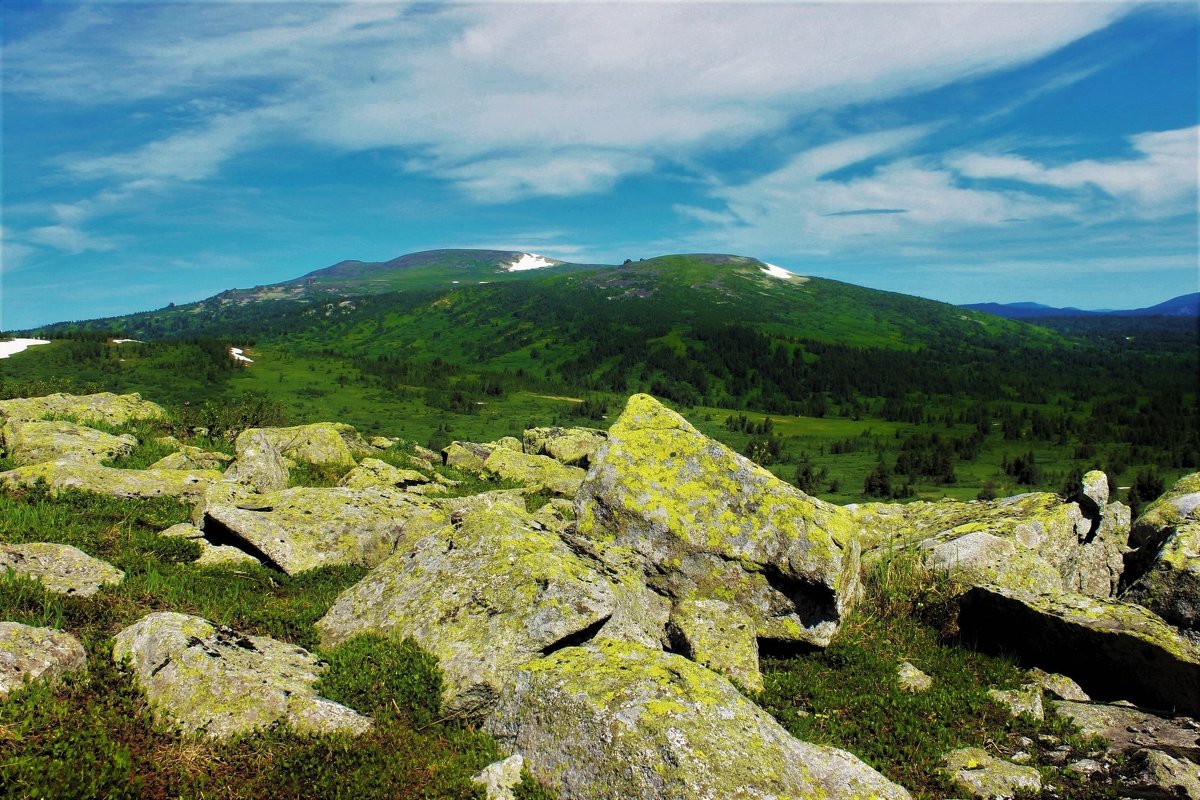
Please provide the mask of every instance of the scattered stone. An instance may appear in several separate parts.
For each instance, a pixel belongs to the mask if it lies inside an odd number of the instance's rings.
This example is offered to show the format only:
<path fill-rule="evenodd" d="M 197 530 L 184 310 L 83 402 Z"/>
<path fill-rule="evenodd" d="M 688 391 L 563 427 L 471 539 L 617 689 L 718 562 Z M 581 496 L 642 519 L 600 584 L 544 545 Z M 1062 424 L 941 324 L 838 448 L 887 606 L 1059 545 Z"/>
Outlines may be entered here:
<path fill-rule="evenodd" d="M 513 789 L 521 783 L 524 766 L 524 758 L 518 753 L 506 759 L 491 764 L 479 773 L 472 777 L 472 781 L 485 787 L 487 800 L 515 800 Z"/>
<path fill-rule="evenodd" d="M 1013 753 L 1008 760 L 1015 764 L 1026 764 L 1032 761 L 1032 755 L 1026 751 L 1023 750 Z"/>
<path fill-rule="evenodd" d="M 1161 619 L 1137 605 L 1072 594 L 1037 595 L 992 587 L 976 587 L 962 597 L 959 624 L 964 634 L 985 647 L 1018 654 L 1030 664 L 1071 676 L 1092 696 L 1130 698 L 1146 706 L 1189 713 L 1200 713 L 1200 648 Z"/>
<path fill-rule="evenodd" d="M 203 618 L 172 612 L 155 612 L 117 634 L 112 655 L 116 662 L 130 661 L 137 684 L 143 690 L 156 719 L 188 731 L 222 739 L 283 723 L 302 733 L 346 732 L 355 735 L 365 732 L 372 722 L 354 711 L 315 694 L 313 687 L 325 665 L 305 649 L 266 637 L 244 635 L 224 626 L 215 626 Z"/>
<path fill-rule="evenodd" d="M 357 564 L 373 567 L 391 555 L 402 541 L 409 542 L 449 522 L 448 515 L 428 500 L 393 489 L 378 487 L 360 489 L 297 487 L 250 498 L 234 497 L 225 501 L 210 498 L 204 512 L 202 527 L 211 542 L 234 545 L 262 558 L 288 574 L 295 574 L 328 565 Z"/>
<path fill-rule="evenodd" d="M 1105 771 L 1104 766 L 1100 762 L 1090 758 L 1084 758 L 1068 763 L 1065 768 L 1069 771 L 1088 777 L 1096 775 Z"/>
<path fill-rule="evenodd" d="M 42 680 L 54 682 L 68 673 L 86 671 L 86 652 L 77 638 L 65 632 L 49 628 L 30 626 L 15 622 L 0 621 L 0 700 L 27 681 Z"/>
<path fill-rule="evenodd" d="M 678 655 L 611 640 L 597 641 L 582 647 L 568 647 L 531 662 L 519 671 L 484 726 L 511 751 L 521 752 L 532 775 L 564 800 L 626 800 L 630 798 L 672 798 L 678 800 L 709 798 L 756 797 L 899 800 L 910 795 L 846 751 L 794 740 L 775 720 L 743 696 L 726 679 Z"/>
<path fill-rule="evenodd" d="M 398 437 L 374 436 L 368 440 L 371 447 L 381 450 L 385 450 L 390 448 L 400 441 Z"/>
<path fill-rule="evenodd" d="M 106 562 L 92 557 L 72 546 L 49 543 L 26 543 L 22 544 L 0 544 L 0 570 L 10 569 L 15 573 L 36 578 L 47 591 L 81 597 L 94 595 L 104 586 L 115 586 L 123 580 L 124 573 Z"/>
<path fill-rule="evenodd" d="M 898 664 L 897 673 L 898 682 L 901 689 L 915 693 L 923 692 L 932 687 L 933 681 L 932 677 L 922 671 L 908 661 Z"/>
<path fill-rule="evenodd" d="M 339 485 L 350 488 L 365 488 L 371 486 L 382 486 L 399 488 L 408 491 L 416 487 L 431 483 L 427 475 L 412 469 L 401 469 L 378 459 L 365 458 L 341 479 Z"/>
<path fill-rule="evenodd" d="M 1008 690 L 992 689 L 988 690 L 988 696 L 998 703 L 1006 707 L 1011 715 L 1015 717 L 1025 714 L 1039 720 L 1044 719 L 1044 711 L 1042 693 L 1040 686 L 1033 684 L 1028 684 L 1018 689 Z"/>
<path fill-rule="evenodd" d="M 1143 748 L 1166 749 L 1194 760 L 1200 758 L 1200 747 L 1197 742 L 1197 733 L 1187 718 L 1168 718 L 1129 706 L 1120 705 L 1064 701 L 1054 704 L 1055 713 L 1068 718 L 1079 727 L 1085 735 L 1098 736 L 1109 742 L 1109 751 L 1117 753 L 1130 753 Z"/>
<path fill-rule="evenodd" d="M 574 497 L 584 478 L 585 471 L 577 467 L 567 466 L 547 456 L 528 455 L 517 449 L 497 446 L 484 461 L 480 470 L 482 474 L 490 474 L 520 483 L 534 491 L 547 491 L 563 497 Z"/>
<path fill-rule="evenodd" d="M 68 460 L 29 465 L 0 473 L 0 485 L 12 488 L 29 488 L 43 481 L 53 494 L 66 489 L 76 489 L 119 497 L 146 498 L 163 496 L 174 497 L 186 502 L 195 502 L 202 499 L 209 484 L 222 479 L 221 473 L 214 470 L 117 469 L 86 462 Z"/>
<path fill-rule="evenodd" d="M 452 710 L 475 716 L 491 707 L 519 665 L 595 632 L 614 612 L 616 601 L 608 580 L 568 549 L 557 536 L 532 527 L 529 515 L 522 509 L 500 504 L 467 512 L 456 525 L 440 528 L 382 563 L 357 584 L 341 594 L 316 626 L 323 648 L 366 632 L 401 639 L 410 637 L 439 659 L 445 682 L 444 703 Z"/>
<path fill-rule="evenodd" d="M 641 556 L 650 587 L 677 600 L 719 598 L 751 617 L 757 637 L 825 646 L 831 640 L 841 617 L 859 591 L 857 533 L 850 512 L 808 496 L 727 447 L 704 436 L 681 417 L 647 395 L 633 395 L 594 459 L 576 499 L 577 529 L 583 537 L 627 547 Z"/>
<path fill-rule="evenodd" d="M 33 398 L 19 398 L 0 401 L 0 418 L 22 421 L 40 420 L 52 417 L 68 417 L 81 422 L 95 421 L 117 426 L 133 421 L 161 419 L 166 417 L 166 411 L 157 404 L 142 400 L 138 393 L 119 395 L 107 392 L 88 395 L 75 395 L 59 393 Z"/>
<path fill-rule="evenodd" d="M 73 423 L 62 421 L 28 421 L 12 420 L 0 427 L 0 447 L 17 466 L 25 466 L 61 460 L 77 460 L 96 462 L 128 455 L 138 443 L 136 437 L 126 434 L 118 436 Z"/>
<path fill-rule="evenodd" d="M 1040 774 L 1037 769 L 1012 763 L 994 758 L 981 748 L 964 748 L 945 754 L 942 765 L 953 781 L 970 793 L 973 797 L 998 800 L 1012 798 L 1017 791 L 1040 791 L 1042 787 Z"/>
<path fill-rule="evenodd" d="M 582 427 L 539 427 L 525 430 L 523 434 L 523 451 L 529 454 L 549 456 L 565 464 L 586 469 L 595 452 L 607 438 L 607 432 L 602 430 Z"/>
<path fill-rule="evenodd" d="M 1046 672 L 1037 668 L 1028 669 L 1028 675 L 1033 682 L 1047 692 L 1060 699 L 1084 702 L 1092 700 L 1076 682 L 1064 675 Z"/>
<path fill-rule="evenodd" d="M 326 422 L 288 427 L 247 429 L 238 438 L 261 435 L 269 441 L 288 459 L 317 466 L 354 467 L 356 454 L 367 454 L 374 452 L 352 425 Z"/>
<path fill-rule="evenodd" d="M 758 646 L 753 624 L 749 617 L 736 608 L 720 600 L 709 599 L 705 600 L 683 600 L 675 605 L 670 615 L 669 632 L 675 651 L 699 664 L 723 675 L 745 689 L 755 693 L 763 690 L 763 681 L 759 666 Z"/>
<path fill-rule="evenodd" d="M 1170 797 L 1200 800 L 1200 769 L 1195 762 L 1173 757 L 1160 751 L 1144 749 L 1135 753 L 1134 760 L 1138 770 L 1136 779 L 1142 786 L 1160 790 Z"/>

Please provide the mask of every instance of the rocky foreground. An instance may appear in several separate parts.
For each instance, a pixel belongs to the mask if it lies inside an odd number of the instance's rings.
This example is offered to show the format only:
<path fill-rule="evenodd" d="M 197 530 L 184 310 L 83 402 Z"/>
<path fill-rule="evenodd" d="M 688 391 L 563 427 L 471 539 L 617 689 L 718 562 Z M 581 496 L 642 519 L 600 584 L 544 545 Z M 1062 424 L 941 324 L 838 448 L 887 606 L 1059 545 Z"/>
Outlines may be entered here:
<path fill-rule="evenodd" d="M 84 490 L 128 497 L 175 496 L 193 505 L 193 522 L 162 531 L 198 542 L 203 564 L 254 560 L 290 575 L 338 563 L 368 566 L 371 572 L 336 598 L 316 627 L 323 650 L 365 633 L 412 640 L 437 658 L 444 676 L 444 708 L 494 734 L 514 758 L 484 772 L 490 797 L 506 797 L 522 766 L 562 798 L 906 798 L 910 794 L 846 751 L 799 741 L 752 701 L 762 686 L 759 647 L 826 648 L 858 599 L 863 565 L 904 556 L 955 576 L 964 589 L 959 624 L 971 642 L 1019 654 L 1031 673 L 1026 689 L 995 695 L 1017 713 L 1044 714 L 1048 705 L 1144 764 L 1138 779 L 1146 797 L 1200 796 L 1196 727 L 1200 698 L 1200 473 L 1184 477 L 1131 524 L 1128 507 L 1111 501 L 1103 473 L 1088 473 L 1076 498 L 1040 493 L 988 501 L 836 506 L 808 496 L 710 438 L 648 395 L 635 395 L 610 430 L 543 428 L 491 443 L 455 442 L 439 454 L 418 449 L 405 469 L 376 458 L 395 444 L 336 424 L 246 430 L 236 439 L 234 457 L 185 446 L 146 469 L 118 469 L 102 464 L 137 447 L 137 439 L 88 426 L 162 417 L 162 409 L 137 397 L 105 394 L 0 401 L 0 445 L 15 468 L 0 474 L 0 486 Z M 158 611 L 117 634 L 111 657 L 132 671 L 160 723 L 217 739 L 281 724 L 303 732 L 361 735 L 373 720 L 312 692 L 324 662 L 296 645 L 245 634 L 176 611 Z M 0 697 L 30 679 L 50 679 L 85 668 L 83 647 L 65 632 L 0 621 Z M 50 591 L 88 597 L 122 581 L 122 572 L 70 546 L 34 543 L 0 546 L 0 567 L 34 576 Z M 1041 787 L 1038 770 L 985 752 L 947 752 L 944 766 L 967 795 L 998 798 Z M 526 487 L 453 498 L 434 461 Z M 345 474 L 338 487 L 289 487 L 289 472 L 302 463 Z M 905 662 L 896 677 L 913 691 L 927 690 L 930 678 Z M 547 501 L 533 512 L 526 505 L 533 492 Z"/>

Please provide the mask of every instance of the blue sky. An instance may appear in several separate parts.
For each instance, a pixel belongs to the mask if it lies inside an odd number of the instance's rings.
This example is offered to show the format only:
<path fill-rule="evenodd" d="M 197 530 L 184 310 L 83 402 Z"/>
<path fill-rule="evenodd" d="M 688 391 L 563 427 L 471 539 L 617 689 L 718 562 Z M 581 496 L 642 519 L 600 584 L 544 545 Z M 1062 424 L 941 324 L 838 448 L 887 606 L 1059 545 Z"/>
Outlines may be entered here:
<path fill-rule="evenodd" d="M 339 4 L 272 2 L 42 3 L 8 0 L 3 3 L 3 196 L 0 329 L 143 310 L 294 277 L 344 259 L 379 260 L 438 247 L 496 247 L 597 264 L 678 252 L 723 252 L 754 256 L 799 272 L 953 302 L 1028 300 L 1089 308 L 1137 308 L 1197 290 L 1198 8 L 1195 3 L 621 3 Z"/>

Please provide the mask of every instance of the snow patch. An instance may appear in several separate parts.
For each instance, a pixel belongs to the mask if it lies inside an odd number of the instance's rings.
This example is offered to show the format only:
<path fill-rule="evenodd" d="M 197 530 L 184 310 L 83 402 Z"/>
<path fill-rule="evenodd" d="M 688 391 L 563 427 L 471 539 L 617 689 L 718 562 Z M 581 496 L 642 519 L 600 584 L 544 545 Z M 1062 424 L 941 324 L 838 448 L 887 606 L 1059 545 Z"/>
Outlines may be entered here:
<path fill-rule="evenodd" d="M 117 345 L 127 343 L 145 343 L 141 340 L 134 339 L 128 338 L 124 338 L 120 339 L 114 339 L 110 342 Z"/>
<path fill-rule="evenodd" d="M 769 276 L 781 279 L 791 279 L 797 276 L 793 273 L 779 266 L 767 263 L 765 268 L 759 268 L 763 273 Z"/>
<path fill-rule="evenodd" d="M 504 270 L 509 272 L 530 270 L 544 268 L 553 266 L 553 263 L 538 255 L 526 253 L 521 255 L 517 260 L 503 267 Z"/>
<path fill-rule="evenodd" d="M 244 351 L 240 348 L 230 347 L 229 351 L 232 358 L 237 361 L 248 363 L 254 363 L 253 360 L 243 355 Z"/>
<path fill-rule="evenodd" d="M 17 338 L 7 341 L 0 341 L 0 358 L 6 358 L 12 355 L 23 351 L 32 346 L 50 344 L 49 340 L 21 338 Z"/>

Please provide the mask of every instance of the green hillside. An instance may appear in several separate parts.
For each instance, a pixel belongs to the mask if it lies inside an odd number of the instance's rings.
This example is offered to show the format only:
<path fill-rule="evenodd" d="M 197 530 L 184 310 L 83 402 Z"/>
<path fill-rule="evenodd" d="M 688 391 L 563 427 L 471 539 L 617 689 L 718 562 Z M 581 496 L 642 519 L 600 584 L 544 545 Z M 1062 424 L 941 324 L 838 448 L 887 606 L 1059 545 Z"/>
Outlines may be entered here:
<path fill-rule="evenodd" d="M 0 372 L 12 381 L 59 378 L 110 389 L 135 390 L 194 410 L 254 392 L 271 400 L 297 421 L 334 418 L 434 445 L 455 438 L 485 440 L 520 431 L 525 424 L 576 421 L 600 425 L 631 392 L 647 391 L 693 413 L 712 434 L 816 494 L 843 501 L 875 495 L 972 497 L 981 492 L 1063 487 L 1074 469 L 1106 468 L 1121 486 L 1177 474 L 1197 466 L 1196 390 L 1198 370 L 1196 330 L 1184 320 L 1120 319 L 1052 330 L 909 296 L 882 292 L 819 278 L 779 277 L 754 258 L 713 254 L 673 255 L 610 266 L 556 264 L 539 269 L 505 271 L 522 253 L 458 250 L 419 253 L 382 263 L 344 262 L 274 286 L 228 291 L 202 302 L 116 318 L 49 326 L 37 334 L 63 339 L 0 362 Z M 245 348 L 255 363 L 241 367 L 226 355 L 229 344 Z M 145 343 L 111 344 L 109 338 L 135 338 Z"/>

